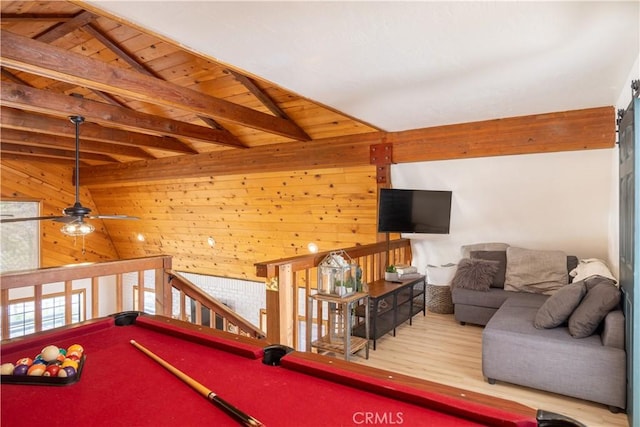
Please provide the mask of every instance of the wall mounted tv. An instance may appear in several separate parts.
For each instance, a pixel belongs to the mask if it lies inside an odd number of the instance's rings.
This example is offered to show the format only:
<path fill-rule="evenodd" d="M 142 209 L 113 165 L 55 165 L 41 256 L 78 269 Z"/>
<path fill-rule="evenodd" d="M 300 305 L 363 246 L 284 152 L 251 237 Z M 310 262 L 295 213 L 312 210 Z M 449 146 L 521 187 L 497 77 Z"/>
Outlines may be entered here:
<path fill-rule="evenodd" d="M 452 191 L 417 190 L 403 189 L 381 189 L 379 197 L 378 218 L 378 232 L 395 232 L 441 234 L 449 234 Z"/>

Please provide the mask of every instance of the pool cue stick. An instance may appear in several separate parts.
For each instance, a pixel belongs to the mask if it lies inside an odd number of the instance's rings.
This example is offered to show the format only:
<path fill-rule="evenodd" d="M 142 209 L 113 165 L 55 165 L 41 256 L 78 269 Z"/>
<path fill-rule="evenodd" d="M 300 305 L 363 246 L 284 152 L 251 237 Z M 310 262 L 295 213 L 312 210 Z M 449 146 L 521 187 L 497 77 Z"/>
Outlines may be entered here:
<path fill-rule="evenodd" d="M 134 346 L 180 379 L 191 387 L 208 400 L 224 410 L 228 414 L 235 418 L 246 426 L 254 427 L 263 426 L 262 423 L 253 417 L 245 413 L 221 398 L 214 392 L 170 364 L 134 340 L 129 341 Z"/>

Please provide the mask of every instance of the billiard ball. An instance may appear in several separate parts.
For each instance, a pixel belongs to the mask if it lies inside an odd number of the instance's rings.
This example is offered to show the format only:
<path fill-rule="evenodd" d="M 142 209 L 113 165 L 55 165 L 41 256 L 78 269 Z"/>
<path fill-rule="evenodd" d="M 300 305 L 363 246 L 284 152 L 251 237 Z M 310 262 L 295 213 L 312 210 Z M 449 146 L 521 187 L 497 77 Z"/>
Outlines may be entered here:
<path fill-rule="evenodd" d="M 25 365 L 28 367 L 32 365 L 34 360 L 28 357 L 27 357 L 19 359 L 16 363 L 16 365 Z"/>
<path fill-rule="evenodd" d="M 59 349 L 57 346 L 53 345 L 48 345 L 42 349 L 41 354 L 43 359 L 48 362 L 52 361 L 56 359 L 60 353 Z"/>
<path fill-rule="evenodd" d="M 67 359 L 64 360 L 60 368 L 73 367 L 76 371 L 78 367 L 78 362 L 72 359 L 67 358 Z"/>
<path fill-rule="evenodd" d="M 18 364 L 20 365 L 16 365 L 13 372 L 13 375 L 26 375 L 29 368 L 29 366 L 24 364 Z"/>
<path fill-rule="evenodd" d="M 53 364 L 48 366 L 43 374 L 43 376 L 54 377 L 58 376 L 58 374 L 60 370 L 60 366 L 56 364 Z"/>
<path fill-rule="evenodd" d="M 35 360 L 34 358 L 33 365 L 34 365 L 38 364 L 47 365 L 47 361 L 44 361 L 46 360 L 39 358 L 41 359 L 36 358 Z"/>
<path fill-rule="evenodd" d="M 80 352 L 81 355 L 84 351 L 84 350 L 82 346 L 78 344 L 73 344 L 67 348 L 67 353 L 69 353 L 75 351 Z"/>
<path fill-rule="evenodd" d="M 67 352 L 66 357 L 68 359 L 72 359 L 77 361 L 81 359 L 82 353 L 78 351 L 69 351 L 71 352 Z"/>
<path fill-rule="evenodd" d="M 12 375 L 14 370 L 14 365 L 11 363 L 2 363 L 4 364 L 0 365 L 0 373 L 3 375 Z"/>
<path fill-rule="evenodd" d="M 58 377 L 71 377 L 75 375 L 76 375 L 76 369 L 71 366 L 66 366 L 68 367 L 61 368 L 58 372 Z"/>
<path fill-rule="evenodd" d="M 46 370 L 46 365 L 40 364 L 32 364 L 34 365 L 30 366 L 27 372 L 27 375 L 32 376 L 42 376 Z"/>

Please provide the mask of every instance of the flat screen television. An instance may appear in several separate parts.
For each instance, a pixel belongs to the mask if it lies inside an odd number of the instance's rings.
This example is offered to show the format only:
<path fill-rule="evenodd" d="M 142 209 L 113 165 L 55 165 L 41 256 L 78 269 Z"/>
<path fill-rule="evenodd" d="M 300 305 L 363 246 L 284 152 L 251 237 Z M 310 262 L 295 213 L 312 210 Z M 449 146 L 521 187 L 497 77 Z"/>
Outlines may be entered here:
<path fill-rule="evenodd" d="M 452 191 L 444 191 L 399 189 L 381 189 L 379 197 L 378 218 L 378 232 L 426 233 L 431 234 L 449 234 Z"/>

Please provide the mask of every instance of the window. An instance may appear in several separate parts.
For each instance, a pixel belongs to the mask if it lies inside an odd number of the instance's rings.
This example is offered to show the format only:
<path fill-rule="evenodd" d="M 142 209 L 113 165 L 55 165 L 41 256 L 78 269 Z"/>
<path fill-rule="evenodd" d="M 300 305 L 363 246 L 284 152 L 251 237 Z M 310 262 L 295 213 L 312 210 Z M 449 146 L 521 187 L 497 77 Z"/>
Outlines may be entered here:
<path fill-rule="evenodd" d="M 1 224 L 0 235 L 0 272 L 40 268 L 40 256 L 39 221 L 23 221 L 25 222 L 7 223 Z M 34 217 L 39 216 L 40 205 L 39 202 L 29 201 L 0 201 L 0 213 L 3 218 L 10 217 Z"/>
<path fill-rule="evenodd" d="M 9 338 L 21 336 L 35 332 L 35 301 L 32 297 L 15 302 L 9 304 L 8 310 L 9 316 Z M 65 298 L 63 294 L 43 297 L 42 302 L 42 313 L 43 321 L 42 330 L 46 330 L 65 325 Z M 71 298 L 71 311 L 72 323 L 80 322 L 85 319 L 84 294 L 84 290 L 73 291 Z"/>

